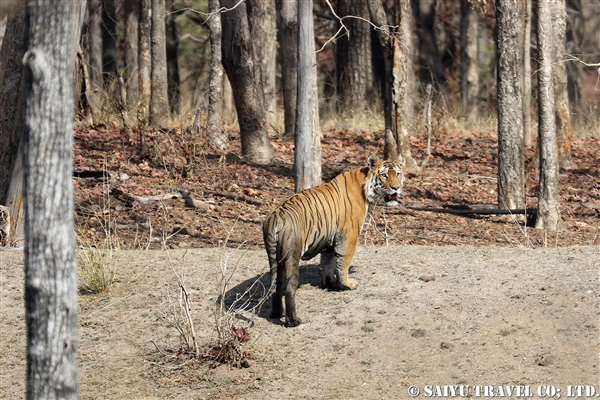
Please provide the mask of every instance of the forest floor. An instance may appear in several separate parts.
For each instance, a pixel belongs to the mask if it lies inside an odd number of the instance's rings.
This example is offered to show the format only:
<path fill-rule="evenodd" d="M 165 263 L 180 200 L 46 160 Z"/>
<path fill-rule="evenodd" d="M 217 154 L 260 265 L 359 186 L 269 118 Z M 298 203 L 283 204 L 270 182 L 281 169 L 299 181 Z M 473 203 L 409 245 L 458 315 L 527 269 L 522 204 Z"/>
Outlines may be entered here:
<path fill-rule="evenodd" d="M 146 150 L 140 154 L 136 146 L 138 140 L 125 143 L 119 129 L 97 127 L 93 129 L 78 129 L 75 136 L 76 204 L 80 239 L 87 245 L 127 249 L 205 247 L 229 246 L 262 247 L 262 220 L 269 211 L 293 194 L 293 138 L 272 137 L 276 160 L 271 166 L 249 165 L 239 157 L 239 139 L 232 137 L 230 152 L 222 157 L 200 145 L 192 145 L 191 134 L 178 130 L 145 132 Z M 361 244 L 482 245 L 523 245 L 528 247 L 599 244 L 600 190 L 600 139 L 575 140 L 573 144 L 573 169 L 559 171 L 561 212 L 566 229 L 555 235 L 536 230 L 523 219 L 505 215 L 456 215 L 448 212 L 464 212 L 474 209 L 497 208 L 497 136 L 489 133 L 471 133 L 458 136 L 448 135 L 433 140 L 430 158 L 422 174 L 407 178 L 400 207 L 377 207 L 366 223 Z M 383 134 L 366 132 L 328 131 L 323 140 L 323 175 L 326 182 L 345 170 L 365 165 L 368 155 L 383 153 Z M 538 170 L 536 152 L 531 149 L 526 152 L 525 189 L 528 209 L 533 212 L 537 203 Z M 411 142 L 414 157 L 418 162 L 425 157 L 426 139 L 414 138 Z M 447 212 L 422 212 L 408 207 L 443 209 Z"/>
<path fill-rule="evenodd" d="M 147 149 L 140 154 L 134 143 L 124 142 L 117 128 L 77 129 L 75 156 L 78 237 L 82 255 L 97 252 L 116 280 L 105 293 L 80 296 L 80 378 L 82 399 L 301 398 L 405 399 L 414 385 L 423 397 L 430 393 L 449 399 L 442 385 L 462 385 L 472 398 L 514 390 L 530 391 L 535 399 L 559 389 L 563 398 L 583 384 L 600 394 L 600 238 L 600 178 L 599 173 L 600 139 L 576 140 L 573 145 L 574 168 L 560 173 L 561 210 L 566 228 L 557 234 L 539 232 L 520 217 L 419 211 L 409 207 L 454 210 L 496 208 L 496 137 L 491 134 L 450 135 L 433 141 L 432 156 L 422 175 L 407 178 L 400 207 L 377 207 L 363 230 L 351 273 L 360 286 L 352 292 L 322 290 L 316 259 L 303 264 L 297 298 L 298 312 L 304 323 L 296 328 L 284 329 L 282 321 L 269 319 L 270 301 L 260 307 L 266 283 L 267 258 L 262 245 L 261 221 L 269 210 L 292 194 L 293 140 L 272 136 L 277 161 L 270 167 L 251 166 L 238 157 L 239 141 L 231 142 L 231 152 L 222 157 L 200 146 L 190 146 L 188 133 L 175 131 L 146 132 Z M 23 398 L 26 367 L 22 253 L 0 253 L 0 390 L 4 399 Z M 213 356 L 220 299 L 230 308 L 245 368 L 190 358 L 176 325 L 187 330 L 179 305 L 180 281 L 190 297 L 196 336 L 204 353 Z M 323 140 L 323 173 L 326 181 L 346 169 L 363 165 L 369 153 L 382 153 L 382 135 L 364 132 L 330 131 Z M 527 152 L 527 208 L 535 209 L 537 177 L 533 152 Z M 424 159 L 425 140 L 412 140 L 416 160 Z M 258 308 L 256 313 L 238 310 L 241 305 Z"/>

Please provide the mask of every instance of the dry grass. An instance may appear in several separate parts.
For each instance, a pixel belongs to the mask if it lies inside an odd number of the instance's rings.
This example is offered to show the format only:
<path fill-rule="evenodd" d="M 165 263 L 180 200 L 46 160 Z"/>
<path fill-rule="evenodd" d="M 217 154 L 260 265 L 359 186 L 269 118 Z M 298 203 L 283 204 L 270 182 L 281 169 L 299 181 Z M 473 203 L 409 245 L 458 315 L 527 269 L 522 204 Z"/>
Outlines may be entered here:
<path fill-rule="evenodd" d="M 238 368 L 246 368 L 250 366 L 248 359 L 251 352 L 243 347 L 250 339 L 250 333 L 255 319 L 269 294 L 269 290 L 263 286 L 261 280 L 262 276 L 257 279 L 241 293 L 237 293 L 233 299 L 229 293 L 230 282 L 239 265 L 243 261 L 244 253 L 236 257 L 240 250 L 239 248 L 232 250 L 223 245 L 217 284 L 219 296 L 214 311 L 214 325 L 215 337 L 201 344 L 196 334 L 196 326 L 197 321 L 194 316 L 194 302 L 188 291 L 185 279 L 185 268 L 181 268 L 177 271 L 176 264 L 168 255 L 169 263 L 177 281 L 177 297 L 167 293 L 169 307 L 169 311 L 163 312 L 163 318 L 178 332 L 182 344 L 179 349 L 169 351 L 163 354 L 169 354 L 169 360 L 179 362 L 183 360 L 199 360 L 213 368 L 218 365 L 225 364 Z M 184 265 L 184 254 L 179 265 Z"/>
<path fill-rule="evenodd" d="M 112 259 L 110 250 L 102 250 L 89 247 L 87 248 L 79 248 L 78 253 L 79 277 L 79 290 L 81 294 L 93 295 L 105 292 L 114 284 L 115 278 L 115 269 L 112 263 Z"/>

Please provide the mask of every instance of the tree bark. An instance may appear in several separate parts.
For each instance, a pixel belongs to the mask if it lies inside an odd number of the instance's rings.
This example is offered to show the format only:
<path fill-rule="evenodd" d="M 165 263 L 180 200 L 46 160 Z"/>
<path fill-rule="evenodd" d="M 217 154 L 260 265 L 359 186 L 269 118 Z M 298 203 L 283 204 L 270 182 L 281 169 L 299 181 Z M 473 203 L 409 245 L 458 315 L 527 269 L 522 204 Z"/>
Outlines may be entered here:
<path fill-rule="evenodd" d="M 138 115 L 138 120 L 144 124 L 148 123 L 151 92 L 151 61 L 150 40 L 152 32 L 151 5 L 151 0 L 140 0 L 139 38 L 139 52 L 138 56 L 139 76 L 139 92 Z"/>
<path fill-rule="evenodd" d="M 372 88 L 371 40 L 370 26 L 366 21 L 355 18 L 349 18 L 342 21 L 349 31 L 337 40 L 336 53 L 337 90 L 340 110 L 344 110 L 347 107 L 356 110 L 367 105 L 367 97 Z M 369 8 L 366 0 L 339 0 L 337 15 L 341 17 L 348 16 L 358 17 L 368 20 Z"/>
<path fill-rule="evenodd" d="M 320 184 L 321 179 L 320 158 L 321 154 L 320 135 L 318 120 L 318 108 L 314 106 L 317 101 L 316 82 L 314 39 L 312 12 L 312 0 L 302 0 L 298 3 L 298 66 L 297 101 L 294 169 L 295 191 L 298 192 Z M 317 160 L 312 153 L 317 152 Z"/>
<path fill-rule="evenodd" d="M 478 47 L 478 12 L 469 0 L 461 0 L 461 12 L 462 16 L 461 23 L 461 96 L 462 100 L 463 114 L 467 121 L 472 123 L 477 121 L 478 117 L 479 89 Z"/>
<path fill-rule="evenodd" d="M 101 25 L 102 35 L 102 70 L 104 79 L 107 83 L 110 79 L 114 79 L 119 67 L 118 63 L 119 59 L 117 47 L 117 41 L 118 33 L 117 31 L 116 0 L 102 0 L 102 21 Z"/>
<path fill-rule="evenodd" d="M 0 52 L 0 56 L 2 67 L 0 78 L 0 204 L 7 205 L 7 195 L 17 155 L 17 151 L 21 136 L 23 120 L 23 105 L 24 99 L 23 92 L 24 88 L 22 60 L 26 50 L 27 27 L 25 10 L 20 10 L 8 17 L 6 33 Z"/>
<path fill-rule="evenodd" d="M 74 57 L 76 46 L 74 30 L 78 29 L 81 1 L 72 1 L 67 7 L 60 1 L 37 0 L 29 3 L 29 49 L 24 57 L 26 87 L 24 164 L 25 212 L 25 293 L 27 332 L 27 399 L 77 399 L 79 394 L 77 360 L 78 328 L 77 313 L 77 260 L 75 248 L 73 209 L 72 161 L 74 108 L 73 96 Z"/>
<path fill-rule="evenodd" d="M 418 167 L 412 156 L 410 146 L 410 137 L 414 130 L 414 105 L 413 101 L 416 97 L 414 68 L 412 58 L 414 46 L 413 35 L 414 22 L 412 16 L 412 11 L 410 0 L 396 0 L 398 12 L 399 39 L 394 41 L 393 87 L 394 99 L 395 136 L 398 152 L 403 158 L 404 167 L 407 172 L 418 173 Z M 393 160 L 397 160 L 397 155 L 391 155 Z"/>
<path fill-rule="evenodd" d="M 519 7 L 520 0 L 496 0 L 497 42 L 497 81 L 498 109 L 498 204 L 500 209 L 510 209 L 523 208 L 525 204 L 524 175 L 523 124 L 522 89 L 522 50 L 520 37 L 522 33 L 521 15 Z"/>
<path fill-rule="evenodd" d="M 86 91 L 92 119 L 92 123 L 96 123 L 101 114 L 103 89 L 103 45 L 102 22 L 103 9 L 101 0 L 90 0 L 88 4 L 89 20 L 89 24 L 87 29 L 88 39 L 87 47 L 88 61 L 88 69 L 89 75 L 87 83 L 90 87 Z"/>
<path fill-rule="evenodd" d="M 553 59 L 555 63 L 553 67 L 553 85 L 555 101 L 556 133 L 558 149 L 559 165 L 565 169 L 572 169 L 574 165 L 572 158 L 572 128 L 569 104 L 567 67 L 564 61 L 566 49 L 566 6 L 564 1 L 554 1 L 550 3 L 552 20 L 552 37 Z"/>
<path fill-rule="evenodd" d="M 553 86 L 553 55 L 555 47 L 555 39 L 553 35 L 557 28 L 552 22 L 552 14 L 556 11 L 551 4 L 553 0 L 538 0 L 538 54 L 540 65 L 538 76 L 539 104 L 539 128 L 538 137 L 540 168 L 539 167 L 540 179 L 538 197 L 538 208 L 536 224 L 536 229 L 545 229 L 551 231 L 555 231 L 561 228 L 562 222 L 559 211 L 560 203 L 558 193 L 558 151 L 556 141 L 555 108 L 555 94 Z"/>
<path fill-rule="evenodd" d="M 281 61 L 282 85 L 283 95 L 285 135 L 293 135 L 295 130 L 296 118 L 297 80 L 297 70 L 298 64 L 297 60 L 298 42 L 297 0 L 277 0 L 278 31 L 279 45 L 279 53 Z"/>
<path fill-rule="evenodd" d="M 275 1 L 271 0 L 248 0 L 248 15 L 251 33 L 255 46 L 254 46 L 257 65 L 261 67 L 261 84 L 263 89 L 267 123 L 272 123 L 276 121 L 277 103 L 276 78 L 277 44 L 277 23 Z"/>
<path fill-rule="evenodd" d="M 166 7 L 168 12 L 166 16 L 166 49 L 167 65 L 168 101 L 171 113 L 178 113 L 180 109 L 180 82 L 178 60 L 178 40 L 174 14 L 173 0 L 167 0 L 167 4 Z"/>
<path fill-rule="evenodd" d="M 139 65 L 138 61 L 139 33 L 139 24 L 140 6 L 139 1 L 124 1 L 125 11 L 125 68 L 125 72 L 127 103 L 128 110 L 135 110 L 139 98 Z"/>
<path fill-rule="evenodd" d="M 585 33 L 582 11 L 582 5 L 581 0 L 567 0 L 567 23 L 566 42 L 567 40 L 566 50 L 568 54 L 581 54 L 581 44 Z M 584 80 L 583 65 L 577 62 L 567 63 L 568 78 L 568 84 L 570 111 L 576 114 L 585 104 L 583 97 Z"/>
<path fill-rule="evenodd" d="M 221 0 L 221 6 L 232 8 L 238 6 L 222 15 L 222 57 L 223 65 L 231 83 L 239 122 L 243 157 L 249 162 L 259 164 L 269 164 L 272 157 L 272 150 L 267 133 L 266 126 L 264 99 L 260 82 L 260 68 L 256 67 L 252 40 L 247 17 L 246 4 L 242 3 L 238 5 L 236 0 Z"/>
<path fill-rule="evenodd" d="M 212 15 L 207 22 L 210 31 L 211 53 L 210 66 L 209 89 L 208 119 L 207 124 L 207 139 L 208 145 L 219 151 L 226 151 L 228 144 L 228 135 L 221 122 L 222 120 L 221 109 L 223 102 L 223 82 L 224 76 L 222 62 L 222 49 L 221 40 L 222 36 L 221 23 L 221 16 L 219 12 L 219 0 L 209 0 L 209 11 Z"/>
<path fill-rule="evenodd" d="M 395 34 L 390 28 L 384 8 L 381 0 L 368 0 L 369 14 L 372 22 L 379 27 L 377 33 L 383 53 L 385 74 L 384 78 L 383 93 L 382 93 L 384 109 L 384 133 L 385 139 L 384 154 L 384 158 L 389 159 L 397 159 L 398 153 L 394 132 L 395 130 L 394 126 L 393 89 L 394 80 L 393 73 L 394 48 Z"/>
<path fill-rule="evenodd" d="M 166 37 L 165 14 L 165 0 L 152 0 L 152 10 L 151 15 L 152 25 L 151 58 L 151 83 L 150 106 L 150 122 L 152 125 L 164 127 L 169 124 L 169 111 L 166 54 Z"/>
<path fill-rule="evenodd" d="M 416 6 L 415 8 L 417 16 L 418 58 L 418 77 L 422 83 L 431 83 L 439 91 L 445 91 L 444 86 L 446 79 L 436 36 L 435 21 L 435 0 L 421 0 L 415 2 Z"/>
<path fill-rule="evenodd" d="M 525 4 L 524 21 L 523 60 L 523 144 L 527 147 L 531 146 L 532 139 L 531 130 L 531 93 L 532 89 L 531 80 L 531 59 L 530 55 L 531 39 L 531 27 L 532 5 L 532 0 L 524 0 Z"/>

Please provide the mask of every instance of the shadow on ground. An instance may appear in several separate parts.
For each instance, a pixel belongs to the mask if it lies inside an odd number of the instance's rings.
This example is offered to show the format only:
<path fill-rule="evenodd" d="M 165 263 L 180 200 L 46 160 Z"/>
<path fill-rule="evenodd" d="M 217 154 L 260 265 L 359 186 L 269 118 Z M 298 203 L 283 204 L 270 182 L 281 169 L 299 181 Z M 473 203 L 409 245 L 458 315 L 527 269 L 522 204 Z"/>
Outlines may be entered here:
<path fill-rule="evenodd" d="M 271 278 L 269 272 L 261 275 L 257 275 L 244 281 L 233 287 L 225 293 L 225 305 L 226 309 L 234 308 L 235 309 L 250 309 L 263 302 L 262 306 L 258 310 L 257 315 L 261 318 L 267 319 L 278 325 L 284 324 L 279 319 L 270 319 L 271 305 L 271 300 L 267 299 L 263 301 L 265 296 L 268 296 Z M 300 286 L 307 284 L 314 287 L 321 287 L 321 276 L 319 264 L 308 264 L 300 267 L 300 276 L 299 278 Z M 217 305 L 221 302 L 221 296 L 217 300 Z"/>

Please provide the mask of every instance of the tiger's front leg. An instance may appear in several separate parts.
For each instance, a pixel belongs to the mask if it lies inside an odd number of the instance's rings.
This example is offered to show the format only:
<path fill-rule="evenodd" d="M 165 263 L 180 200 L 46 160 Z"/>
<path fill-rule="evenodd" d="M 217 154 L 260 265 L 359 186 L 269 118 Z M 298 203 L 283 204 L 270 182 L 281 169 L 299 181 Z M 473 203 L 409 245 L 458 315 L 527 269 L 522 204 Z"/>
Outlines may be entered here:
<path fill-rule="evenodd" d="M 335 255 L 336 273 L 338 280 L 339 289 L 344 290 L 352 290 L 356 289 L 357 285 L 356 281 L 349 278 L 349 272 L 352 260 L 355 253 L 358 240 L 358 238 L 350 238 L 340 244 L 339 248 L 336 248 Z"/>

